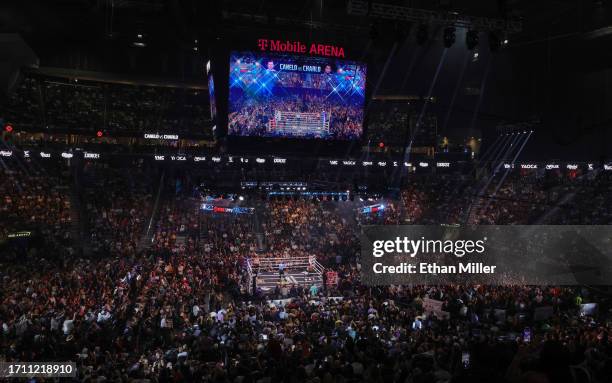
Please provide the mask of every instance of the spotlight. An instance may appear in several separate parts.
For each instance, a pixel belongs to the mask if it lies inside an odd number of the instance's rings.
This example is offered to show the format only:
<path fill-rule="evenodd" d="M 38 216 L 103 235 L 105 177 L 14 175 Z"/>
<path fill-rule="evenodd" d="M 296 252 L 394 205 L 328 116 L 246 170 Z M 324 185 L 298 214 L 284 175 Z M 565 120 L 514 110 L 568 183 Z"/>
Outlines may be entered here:
<path fill-rule="evenodd" d="M 199 50 L 198 45 L 199 41 L 198 39 L 194 39 L 193 46 L 193 48 L 192 48 L 194 52 L 198 52 Z"/>
<path fill-rule="evenodd" d="M 241 201 L 244 201 L 244 197 L 243 196 L 239 196 L 239 198 L 237 198 Z"/>
<path fill-rule="evenodd" d="M 466 43 L 468 50 L 472 50 L 478 45 L 479 41 L 479 36 L 478 31 L 473 30 L 469 30 L 466 34 Z"/>
<path fill-rule="evenodd" d="M 419 45 L 423 45 L 428 39 L 428 26 L 424 24 L 420 24 L 416 33 L 416 40 L 418 44 Z"/>
<path fill-rule="evenodd" d="M 454 44 L 456 40 L 455 27 L 451 26 L 448 27 L 444 29 L 443 37 L 443 41 L 444 47 L 449 48 Z"/>
<path fill-rule="evenodd" d="M 133 46 L 135 47 L 142 48 L 146 47 L 146 44 L 144 40 L 144 35 L 140 33 L 139 32 L 136 36 L 136 38 L 132 43 Z"/>

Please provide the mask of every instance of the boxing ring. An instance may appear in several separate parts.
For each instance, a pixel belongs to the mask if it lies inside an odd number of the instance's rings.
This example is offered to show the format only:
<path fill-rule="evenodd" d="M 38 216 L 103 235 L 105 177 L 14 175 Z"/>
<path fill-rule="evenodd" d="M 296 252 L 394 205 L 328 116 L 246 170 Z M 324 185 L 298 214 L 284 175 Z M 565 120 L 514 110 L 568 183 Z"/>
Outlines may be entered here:
<path fill-rule="evenodd" d="M 316 260 L 316 256 L 312 256 L 291 257 L 259 258 L 248 258 L 246 261 L 246 270 L 249 282 L 247 288 L 248 293 L 253 293 L 253 288 L 260 289 L 265 293 L 273 291 L 278 286 L 284 285 L 290 288 L 292 286 L 303 286 L 308 288 L 314 284 L 319 287 L 323 285 L 323 275 L 325 268 Z M 278 271 L 281 264 L 284 265 L 282 274 Z"/>

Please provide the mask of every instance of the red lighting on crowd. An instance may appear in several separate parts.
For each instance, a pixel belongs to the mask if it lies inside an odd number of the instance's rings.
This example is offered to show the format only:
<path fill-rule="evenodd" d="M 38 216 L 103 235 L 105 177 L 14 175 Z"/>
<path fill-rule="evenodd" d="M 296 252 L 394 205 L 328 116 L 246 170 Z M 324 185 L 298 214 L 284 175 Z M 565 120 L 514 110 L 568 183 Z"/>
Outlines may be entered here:
<path fill-rule="evenodd" d="M 97 131 L 96 135 L 97 137 L 101 137 L 103 136 L 103 132 L 101 131 Z"/>
<path fill-rule="evenodd" d="M 384 142 L 381 142 L 378 144 L 379 148 L 384 148 L 385 145 Z"/>
<path fill-rule="evenodd" d="M 11 133 L 13 130 L 13 128 L 10 124 L 5 126 L 5 131 L 9 133 Z"/>

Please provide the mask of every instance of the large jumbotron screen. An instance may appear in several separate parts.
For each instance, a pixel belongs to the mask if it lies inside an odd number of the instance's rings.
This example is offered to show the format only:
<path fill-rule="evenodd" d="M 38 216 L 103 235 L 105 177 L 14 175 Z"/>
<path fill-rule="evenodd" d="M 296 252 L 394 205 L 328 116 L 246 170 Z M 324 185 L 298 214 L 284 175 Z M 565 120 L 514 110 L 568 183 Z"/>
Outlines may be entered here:
<path fill-rule="evenodd" d="M 216 97 L 215 92 L 214 79 L 213 74 L 211 68 L 211 63 L 209 60 L 206 65 L 206 70 L 208 78 L 209 101 L 210 105 L 211 120 L 213 121 L 213 125 L 216 121 L 216 116 L 217 112 L 216 103 Z"/>
<path fill-rule="evenodd" d="M 266 137 L 279 137 L 299 139 L 356 140 L 362 136 L 366 82 L 366 65 L 362 63 L 326 58 L 246 52 L 232 52 L 230 56 L 230 65 L 228 131 L 229 136 Z"/>

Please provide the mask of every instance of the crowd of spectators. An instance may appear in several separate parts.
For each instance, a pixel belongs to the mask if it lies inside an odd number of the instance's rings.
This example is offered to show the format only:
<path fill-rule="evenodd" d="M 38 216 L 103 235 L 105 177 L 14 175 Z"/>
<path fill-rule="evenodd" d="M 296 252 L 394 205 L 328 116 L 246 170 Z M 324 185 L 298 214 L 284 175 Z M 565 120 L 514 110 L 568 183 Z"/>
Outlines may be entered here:
<path fill-rule="evenodd" d="M 233 90 L 230 94 L 230 111 L 228 115 L 228 134 L 240 136 L 270 137 L 317 138 L 344 140 L 357 139 L 361 137 L 363 129 L 363 107 L 360 101 L 351 99 L 340 102 L 317 91 L 304 91 L 299 97 L 292 95 L 285 96 L 275 95 L 266 97 L 265 101 L 249 99 L 243 95 L 241 91 Z M 319 113 L 318 121 L 312 121 L 311 126 L 303 126 L 298 130 L 294 128 L 290 129 L 283 129 L 282 125 L 285 121 L 277 118 L 276 112 L 315 113 Z M 329 129 L 323 129 L 324 115 Z"/>
<path fill-rule="evenodd" d="M 410 105 L 406 102 L 394 102 L 372 101 L 368 113 L 368 138 L 376 143 L 382 141 L 389 145 L 405 145 L 408 140 L 410 132 L 409 129 L 409 120 L 411 112 Z"/>
<path fill-rule="evenodd" d="M 206 90 L 158 86 L 131 85 L 112 82 L 68 79 L 32 73 L 28 73 L 19 83 L 18 87 L 0 107 L 0 117 L 9 122 L 27 126 L 44 127 L 46 132 L 66 131 L 95 133 L 98 129 L 140 137 L 145 132 L 166 132 L 179 135 L 192 134 L 211 139 L 209 100 Z M 342 80 L 344 76 L 337 74 L 299 75 L 295 72 L 275 72 L 279 87 L 291 89 L 296 93 L 299 88 L 303 94 L 299 97 L 308 101 L 296 102 L 295 97 L 265 96 L 267 107 L 249 105 L 235 92 L 232 100 L 233 110 L 230 110 L 229 129 L 232 134 L 255 136 L 287 136 L 287 132 L 274 133 L 268 126 L 274 111 L 326 112 L 331 115 L 329 135 L 325 138 L 348 140 L 360 138 L 363 132 L 363 94 L 352 95 L 353 81 Z M 384 141 L 388 145 L 405 146 L 410 134 L 410 119 L 415 113 L 408 101 L 375 101 L 368 108 L 368 124 L 367 139 L 376 142 Z M 261 83 L 242 75 L 245 88 L 261 88 Z M 340 93 L 344 102 L 328 96 L 331 91 Z M 295 134 L 308 138 L 308 133 L 300 132 Z M 307 108 L 307 104 L 317 105 L 315 109 Z M 357 87 L 361 89 L 363 84 L 359 83 Z"/>
<path fill-rule="evenodd" d="M 39 125 L 43 124 L 43 111 L 41 107 L 41 100 L 42 94 L 37 80 L 32 77 L 27 77 L 20 82 L 17 89 L 2 103 L 0 103 L 0 116 L 4 118 L 6 122 L 19 122 L 24 124 Z"/>
<path fill-rule="evenodd" d="M 0 104 L 0 117 L 10 123 L 39 128 L 44 127 L 46 133 L 69 131 L 94 134 L 99 130 L 130 136 L 142 137 L 143 133 L 158 133 L 167 132 L 181 136 L 188 134 L 208 138 L 212 136 L 208 95 L 206 90 L 163 86 L 153 86 L 89 80 L 74 80 L 31 73 L 27 74 L 16 90 L 11 93 L 6 103 Z"/>
<path fill-rule="evenodd" d="M 135 254 L 140 241 L 144 233 L 147 218 L 151 216 L 153 206 L 154 184 L 142 163 L 135 161 L 120 167 L 112 166 L 103 162 L 99 163 L 93 162 L 85 164 L 82 176 L 83 195 L 88 236 L 87 240 L 91 246 L 93 252 L 100 255 L 111 255 L 120 254 L 124 256 L 129 256 Z M 130 178 L 124 175 L 130 173 Z"/>
<path fill-rule="evenodd" d="M 552 187 L 547 200 L 555 202 L 555 206 L 558 207 L 556 214 L 550 218 L 558 224 L 599 224 L 606 225 L 612 223 L 612 213 L 609 208 L 612 203 L 612 181 L 609 174 L 606 173 L 595 176 L 591 175 L 585 175 L 578 177 L 572 177 L 556 187 Z M 579 205 L 579 209 L 573 208 Z"/>
<path fill-rule="evenodd" d="M 67 168 L 50 166 L 43 168 L 12 168 L 2 166 L 0 170 L 0 238 L 6 238 L 10 235 L 22 235 L 26 238 L 33 238 L 44 243 L 47 249 L 64 249 L 69 252 L 73 251 L 71 240 L 71 209 L 70 190 L 66 180 L 71 178 Z"/>
<path fill-rule="evenodd" d="M 329 202 L 321 202 L 314 205 L 311 201 L 297 200 L 288 201 L 272 201 L 267 203 L 264 208 L 264 218 L 263 229 L 266 240 L 267 253 L 276 258 L 287 258 L 314 255 L 319 259 L 325 261 L 329 259 L 336 261 L 336 257 L 355 256 L 356 234 L 352 229 L 355 225 L 354 217 L 341 210 L 342 206 L 337 203 Z"/>
<path fill-rule="evenodd" d="M 605 172 L 597 173 L 578 174 L 572 173 L 566 176 L 559 173 L 547 174 L 541 172 L 530 174 L 512 174 L 507 177 L 504 182 L 500 182 L 503 175 L 494 177 L 491 182 L 480 194 L 473 192 L 477 197 L 469 222 L 477 224 L 514 224 L 518 223 L 527 224 L 610 224 L 612 220 L 611 215 L 607 208 L 612 200 L 610 192 L 611 183 L 610 175 Z"/>
<path fill-rule="evenodd" d="M 2 233 L 35 224 L 49 238 L 65 233 L 70 222 L 69 191 L 74 182 L 82 182 L 85 223 L 90 234 L 84 238 L 99 250 L 89 257 L 68 250 L 69 244 L 58 242 L 57 257 L 48 257 L 45 247 L 20 259 L 0 259 L 0 358 L 7 360 L 76 360 L 79 381 L 342 382 L 530 382 L 607 383 L 612 375 L 611 301 L 606 291 L 583 287 L 454 285 L 369 287 L 359 283 L 359 229 L 363 224 L 462 223 L 478 190 L 474 180 L 461 176 L 414 177 L 397 197 L 373 201 L 309 201 L 299 200 L 246 201 L 256 207 L 253 214 L 236 215 L 200 210 L 201 199 L 177 187 L 176 179 L 168 175 L 156 209 L 155 184 L 160 174 L 140 163 L 114 165 L 85 163 L 82 176 L 65 170 L 29 173 L 18 167 L 2 171 Z M 590 222 L 609 223 L 610 178 L 600 174 L 591 178 L 508 177 L 494 196 L 495 181 L 478 197 L 491 202 L 475 204 L 480 222 L 515 224 L 532 224 L 545 201 L 545 222 L 571 223 Z M 247 290 L 250 282 L 245 276 L 245 258 L 260 257 L 287 258 L 314 255 L 338 275 L 337 284 L 318 286 L 288 286 L 280 301 Z M 153 214 L 151 245 L 139 250 L 138 244 Z M 426 303 L 431 299 L 441 302 L 445 314 L 428 311 Z M 598 303 L 597 313 L 583 316 L 581 303 Z M 372 215 L 364 214 L 362 207 L 378 203 L 386 206 Z M 572 213 L 571 203 L 580 204 L 580 216 Z M 539 308 L 548 312 L 545 318 L 536 318 Z"/>

